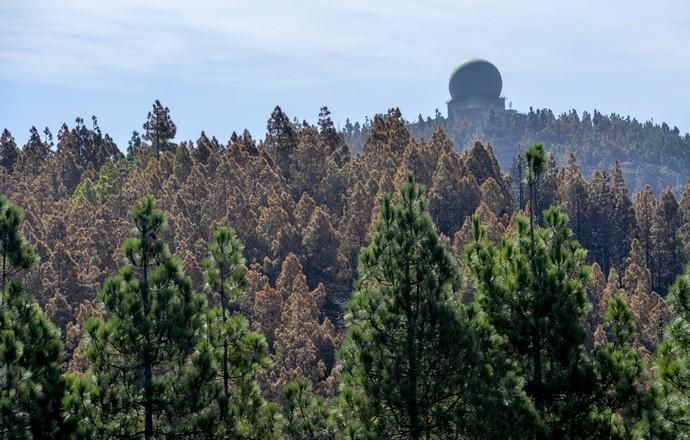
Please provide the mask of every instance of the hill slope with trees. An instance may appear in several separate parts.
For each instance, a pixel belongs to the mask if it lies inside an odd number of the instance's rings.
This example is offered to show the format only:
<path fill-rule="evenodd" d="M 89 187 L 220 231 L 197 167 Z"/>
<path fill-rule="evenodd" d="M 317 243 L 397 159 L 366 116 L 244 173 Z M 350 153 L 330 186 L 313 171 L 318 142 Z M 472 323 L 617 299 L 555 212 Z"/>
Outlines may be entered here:
<path fill-rule="evenodd" d="M 506 171 L 510 169 L 516 156 L 521 156 L 529 145 L 538 142 L 546 143 L 560 164 L 565 164 L 570 153 L 577 157 L 584 175 L 590 177 L 595 170 L 608 169 L 616 160 L 620 163 L 630 191 L 637 192 L 649 184 L 657 194 L 669 187 L 679 196 L 690 176 L 690 133 L 682 134 L 677 126 L 672 128 L 665 123 L 643 122 L 614 113 L 607 116 L 597 111 L 579 113 L 575 110 L 556 115 L 549 109 L 532 109 L 525 114 L 510 112 L 504 117 L 492 112 L 485 121 L 452 120 L 444 117 L 437 111 L 435 118 L 418 118 L 407 125 L 413 137 L 430 139 L 436 129 L 443 129 L 460 149 L 478 138 L 493 145 L 502 168 Z M 359 151 L 363 145 L 372 122 L 367 119 L 364 124 L 346 122 L 344 129 L 348 143 L 354 151 Z"/>
<path fill-rule="evenodd" d="M 202 132 L 195 142 L 175 142 L 176 129 L 170 110 L 157 101 L 124 155 L 93 118 L 89 127 L 80 119 L 56 134 L 32 128 L 22 148 L 6 129 L 0 144 L 1 192 L 26 215 L 9 215 L 7 246 L 12 282 L 2 293 L 32 303 L 53 354 L 43 363 L 68 374 L 54 384 L 64 391 L 68 417 L 51 427 L 93 436 L 225 438 L 257 431 L 263 439 L 282 431 L 285 438 L 328 438 L 335 431 L 361 438 L 396 431 L 410 438 L 512 438 L 503 423 L 521 423 L 527 434 L 513 438 L 627 438 L 643 431 L 670 432 L 686 417 L 688 394 L 673 385 L 683 372 L 684 281 L 674 282 L 687 263 L 690 223 L 690 184 L 678 200 L 672 190 L 629 192 L 622 164 L 614 161 L 587 179 L 573 154 L 561 165 L 538 145 L 503 170 L 490 142 L 473 141 L 462 151 L 440 127 L 419 139 L 396 108 L 371 120 L 361 152 L 355 155 L 323 107 L 316 125 L 294 122 L 277 106 L 268 121 L 266 139 L 258 142 L 246 131 L 224 143 Z M 16 422 L 27 435 L 37 429 L 20 413 Z M 490 432 L 482 422 L 500 413 Z M 8 313 L 2 325 L 16 326 L 17 318 Z M 464 368 L 452 375 L 443 363 Z M 19 248 L 38 257 L 22 259 Z M 673 332 L 661 343 L 667 323 Z M 30 368 L 19 359 L 16 368 Z"/>

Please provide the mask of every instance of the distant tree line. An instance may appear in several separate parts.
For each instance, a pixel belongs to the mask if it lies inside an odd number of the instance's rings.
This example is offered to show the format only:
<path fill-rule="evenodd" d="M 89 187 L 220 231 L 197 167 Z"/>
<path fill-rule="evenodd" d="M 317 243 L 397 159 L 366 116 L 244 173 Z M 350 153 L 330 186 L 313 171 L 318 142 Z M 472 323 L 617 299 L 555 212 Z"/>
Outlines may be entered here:
<path fill-rule="evenodd" d="M 478 137 L 492 144 L 497 151 L 499 160 L 504 168 L 508 167 L 514 156 L 520 156 L 517 146 L 525 147 L 535 142 L 547 143 L 552 154 L 564 163 L 570 153 L 576 155 L 584 172 L 588 177 L 595 170 L 608 168 L 615 161 L 622 163 L 628 182 L 628 188 L 637 192 L 649 184 L 657 194 L 668 187 L 679 195 L 690 176 L 690 133 L 683 134 L 677 127 L 670 128 L 667 123 L 641 122 L 634 118 L 613 113 L 607 116 L 598 111 L 578 113 L 575 109 L 556 115 L 549 109 L 534 109 L 530 107 L 527 113 L 514 113 L 500 114 L 492 111 L 484 121 L 455 120 L 443 117 L 437 109 L 434 118 L 421 116 L 408 122 L 407 126 L 413 136 L 419 138 L 430 139 L 435 130 L 442 129 L 458 145 L 466 145 Z M 367 118 L 363 124 L 346 122 L 343 131 L 353 151 L 359 152 L 366 142 L 368 133 L 372 126 L 372 121 Z"/>

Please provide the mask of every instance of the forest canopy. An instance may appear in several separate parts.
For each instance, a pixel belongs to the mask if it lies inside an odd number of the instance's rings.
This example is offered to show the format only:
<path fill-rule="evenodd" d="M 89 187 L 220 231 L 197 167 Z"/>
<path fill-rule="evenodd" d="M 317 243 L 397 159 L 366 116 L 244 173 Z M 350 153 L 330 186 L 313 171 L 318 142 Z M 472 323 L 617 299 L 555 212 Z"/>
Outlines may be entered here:
<path fill-rule="evenodd" d="M 684 271 L 690 250 L 690 183 L 678 196 L 669 188 L 656 192 L 649 185 L 631 193 L 622 164 L 609 155 L 597 157 L 579 134 L 585 125 L 651 140 L 656 128 L 601 116 L 587 124 L 541 114 L 537 132 L 556 131 L 517 155 L 509 168 L 502 168 L 491 140 L 503 136 L 496 133 L 457 144 L 458 135 L 442 122 L 407 124 L 397 108 L 375 117 L 365 128 L 338 130 L 325 107 L 315 125 L 293 121 L 278 106 L 269 117 L 265 139 L 257 142 L 247 130 L 224 143 L 202 132 L 195 142 L 177 142 L 172 112 L 157 100 L 123 153 L 95 119 L 62 126 L 56 137 L 32 127 L 23 147 L 6 129 L 0 138 L 0 242 L 3 260 L 0 359 L 2 435 L 8 438 L 263 438 L 316 439 L 343 438 L 690 438 L 688 380 L 688 276 Z M 658 157 L 676 154 L 675 164 L 684 163 L 688 139 L 661 127 L 676 148 L 662 141 L 634 152 L 640 160 L 671 167 Z M 579 152 L 588 164 L 611 161 L 588 177 L 582 171 Z M 361 137 L 361 152 L 352 153 L 356 135 Z"/>

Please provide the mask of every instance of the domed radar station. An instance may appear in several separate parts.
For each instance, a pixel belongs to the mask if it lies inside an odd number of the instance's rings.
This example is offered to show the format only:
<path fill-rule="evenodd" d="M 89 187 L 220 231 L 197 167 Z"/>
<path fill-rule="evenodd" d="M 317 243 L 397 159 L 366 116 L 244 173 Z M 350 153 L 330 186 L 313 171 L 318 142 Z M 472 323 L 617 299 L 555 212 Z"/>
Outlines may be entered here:
<path fill-rule="evenodd" d="M 451 98 L 448 102 L 448 117 L 455 120 L 464 119 L 479 122 L 486 119 L 490 112 L 505 113 L 505 98 L 501 96 L 502 86 L 502 79 L 499 70 L 489 61 L 475 58 L 467 60 L 455 69 L 450 78 L 449 87 Z"/>

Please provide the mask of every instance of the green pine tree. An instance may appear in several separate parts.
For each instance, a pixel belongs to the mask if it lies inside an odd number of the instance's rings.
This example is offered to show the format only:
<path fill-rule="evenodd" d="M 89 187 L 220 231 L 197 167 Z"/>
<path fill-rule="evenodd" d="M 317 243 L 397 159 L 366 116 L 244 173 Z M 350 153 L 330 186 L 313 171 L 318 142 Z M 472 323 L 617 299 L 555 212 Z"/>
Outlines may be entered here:
<path fill-rule="evenodd" d="M 508 355 L 517 367 L 517 372 L 525 381 L 525 389 L 538 413 L 540 428 L 536 438 L 625 438 L 632 425 L 621 421 L 619 414 L 626 411 L 630 414 L 640 409 L 634 404 L 639 399 L 640 383 L 644 370 L 640 359 L 632 347 L 632 339 L 623 330 L 629 323 L 630 313 L 619 301 L 613 302 L 610 317 L 614 342 L 592 356 L 586 352 L 583 322 L 587 307 L 585 290 L 590 268 L 585 263 L 586 253 L 573 238 L 566 215 L 556 208 L 549 208 L 544 213 L 544 227 L 535 226 L 535 188 L 539 181 L 546 155 L 541 144 L 530 147 L 527 154 L 530 218 L 517 217 L 516 234 L 505 238 L 498 249 L 486 239 L 486 234 L 477 217 L 473 219 L 474 238 L 466 250 L 468 264 L 476 280 L 477 300 L 491 324 L 509 343 Z"/>
<path fill-rule="evenodd" d="M 209 256 L 204 262 L 207 287 L 210 293 L 220 297 L 220 307 L 208 311 L 204 346 L 211 353 L 217 373 L 212 383 L 199 387 L 208 396 L 212 396 L 217 403 L 213 410 L 218 413 L 210 412 L 204 424 L 204 430 L 210 438 L 235 438 L 258 439 L 270 438 L 274 433 L 276 426 L 275 407 L 264 402 L 256 381 L 257 375 L 264 369 L 269 367 L 268 345 L 263 335 L 250 330 L 248 320 L 239 314 L 239 301 L 244 297 L 245 277 L 246 270 L 243 255 L 243 245 L 232 228 L 220 227 L 215 232 L 209 247 Z"/>
<path fill-rule="evenodd" d="M 658 376 L 654 389 L 655 399 L 655 407 L 649 411 L 648 418 L 652 434 L 655 438 L 668 439 L 690 439 L 690 270 L 677 279 L 669 291 L 668 300 L 673 317 L 666 327 L 663 341 L 657 351 L 656 361 Z"/>
<path fill-rule="evenodd" d="M 614 439 L 636 438 L 645 431 L 640 423 L 648 396 L 645 383 L 647 375 L 644 358 L 634 345 L 637 332 L 635 320 L 626 300 L 622 295 L 616 295 L 609 301 L 604 318 L 608 342 L 594 351 L 597 370 L 597 390 L 594 394 L 595 400 L 592 407 L 591 417 L 604 428 L 599 433 L 599 438 Z"/>
<path fill-rule="evenodd" d="M 79 424 L 79 435 L 89 438 L 142 438 L 148 439 L 191 436 L 198 425 L 194 423 L 206 407 L 199 402 L 199 387 L 209 382 L 214 374 L 209 352 L 196 351 L 205 305 L 203 296 L 193 293 L 190 279 L 183 273 L 180 263 L 169 254 L 166 244 L 160 239 L 166 223 L 165 215 L 155 208 L 153 198 L 146 198 L 132 210 L 131 217 L 135 227 L 136 238 L 125 241 L 123 249 L 127 262 L 118 275 L 107 279 L 100 296 L 106 310 L 106 318 L 89 321 L 86 330 L 90 344 L 86 355 L 91 364 L 90 372 L 83 379 L 69 378 L 72 390 L 65 402 L 69 416 Z"/>
<path fill-rule="evenodd" d="M 62 438 L 67 432 L 67 425 L 62 422 L 61 403 L 64 392 L 64 383 L 60 375 L 60 365 L 63 360 L 62 346 L 59 333 L 40 308 L 27 294 L 18 280 L 18 276 L 31 268 L 37 261 L 37 254 L 21 233 L 23 212 L 0 194 L 0 257 L 2 261 L 2 289 L 0 293 L 0 439 L 41 439 Z"/>
<path fill-rule="evenodd" d="M 24 217 L 22 211 L 18 208 L 10 203 L 4 195 L 0 195 L 0 252 L 1 264 L 0 269 L 2 273 L 0 280 L 0 288 L 4 289 L 9 281 L 15 276 L 28 270 L 34 266 L 38 259 L 36 252 L 32 245 L 28 243 L 21 232 L 21 228 Z"/>
<path fill-rule="evenodd" d="M 8 129 L 4 129 L 0 137 L 0 166 L 4 167 L 8 173 L 12 173 L 13 170 L 19 156 L 20 150 L 18 149 L 15 141 Z"/>
<path fill-rule="evenodd" d="M 305 377 L 287 384 L 283 390 L 283 398 L 284 402 L 282 414 L 284 418 L 283 438 L 287 440 L 327 440 L 332 439 L 334 434 L 325 400 L 321 397 L 313 393 L 311 384 Z"/>
<path fill-rule="evenodd" d="M 536 220 L 537 191 L 541 177 L 545 170 L 547 159 L 547 155 L 542 144 L 533 144 L 527 151 L 525 154 L 527 165 L 526 181 L 528 185 L 529 195 L 530 234 L 532 238 L 534 235 L 534 224 Z"/>
<path fill-rule="evenodd" d="M 519 423 L 529 430 L 529 424 L 524 420 L 517 421 L 511 416 L 522 403 L 512 377 L 503 375 L 488 359 L 495 354 L 496 338 L 475 311 L 461 305 L 461 278 L 457 264 L 437 235 L 419 188 L 410 175 L 401 189 L 398 203 L 392 206 L 389 197 L 384 197 L 379 219 L 375 225 L 371 244 L 361 253 L 358 279 L 347 317 L 348 331 L 339 356 L 342 372 L 342 400 L 348 426 L 343 427 L 350 437 L 371 438 L 443 439 L 450 438 L 514 438 L 520 434 L 510 426 Z"/>
<path fill-rule="evenodd" d="M 155 154 L 156 158 L 160 157 L 161 153 L 174 150 L 175 145 L 172 141 L 176 134 L 177 128 L 170 115 L 170 111 L 168 107 L 164 107 L 157 99 L 152 106 L 152 110 L 148 113 L 146 122 L 143 125 L 143 139 L 150 142 L 151 149 Z M 138 135 L 132 137 L 137 141 Z"/>
<path fill-rule="evenodd" d="M 518 217 L 516 236 L 504 240 L 499 250 L 477 233 L 467 250 L 469 265 L 477 280 L 477 299 L 494 328 L 509 341 L 511 355 L 525 381 L 525 390 L 532 400 L 544 427 L 537 438 L 590 438 L 598 435 L 600 426 L 592 421 L 594 398 L 597 391 L 598 377 L 595 362 L 587 356 L 584 346 L 585 336 L 582 319 L 586 309 L 585 286 L 588 276 L 584 250 L 571 239 L 571 232 L 567 227 L 567 217 L 556 208 L 551 208 L 544 213 L 545 226 L 532 228 L 527 218 Z"/>
<path fill-rule="evenodd" d="M 221 227 L 216 230 L 212 241 L 209 246 L 209 257 L 204 261 L 206 282 L 209 290 L 220 297 L 222 321 L 225 325 L 229 314 L 239 310 L 238 301 L 242 299 L 244 293 L 245 275 L 245 262 L 242 254 L 243 246 L 233 229 L 225 227 Z M 224 393 L 227 398 L 229 394 L 229 385 L 228 342 L 227 338 L 223 338 L 223 362 L 222 360 Z"/>

